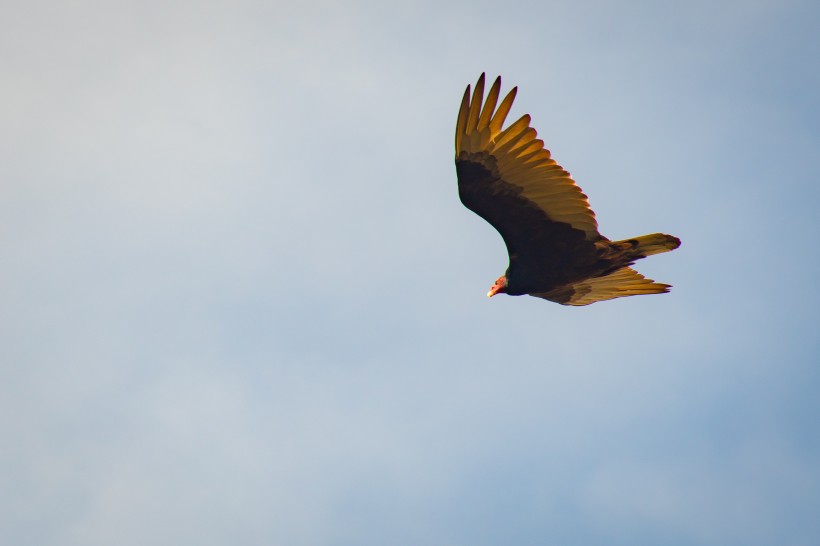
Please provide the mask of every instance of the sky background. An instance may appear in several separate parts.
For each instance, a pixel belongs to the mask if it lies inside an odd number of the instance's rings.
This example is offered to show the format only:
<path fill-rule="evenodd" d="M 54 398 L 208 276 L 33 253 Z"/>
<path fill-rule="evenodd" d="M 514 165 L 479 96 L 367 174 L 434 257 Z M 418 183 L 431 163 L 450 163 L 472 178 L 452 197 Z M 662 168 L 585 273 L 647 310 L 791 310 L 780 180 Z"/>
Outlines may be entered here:
<path fill-rule="evenodd" d="M 15 546 L 207 545 L 815 545 L 820 543 L 820 253 L 817 241 L 820 156 L 820 6 L 814 1 L 445 2 L 37 1 L 0 3 L 0 539 Z M 458 202 L 452 137 L 462 92 L 483 71 L 520 90 L 510 120 L 528 112 L 547 146 L 589 196 L 603 234 L 614 239 L 661 231 L 681 237 L 681 249 L 639 262 L 638 271 L 675 287 L 669 295 L 627 298 L 575 309 L 528 297 L 484 297 L 508 263 L 501 236 Z"/>

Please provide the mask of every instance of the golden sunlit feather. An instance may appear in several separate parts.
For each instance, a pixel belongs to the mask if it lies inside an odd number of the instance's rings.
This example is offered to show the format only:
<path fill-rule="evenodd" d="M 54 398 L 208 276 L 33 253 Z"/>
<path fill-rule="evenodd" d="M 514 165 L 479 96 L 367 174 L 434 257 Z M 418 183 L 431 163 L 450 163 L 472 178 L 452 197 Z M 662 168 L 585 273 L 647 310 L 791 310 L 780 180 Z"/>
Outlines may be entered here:
<path fill-rule="evenodd" d="M 669 291 L 670 285 L 659 283 L 645 277 L 630 267 L 624 267 L 606 276 L 593 278 L 575 283 L 561 289 L 542 294 L 534 293 L 533 296 L 560 302 L 568 305 L 581 306 L 590 304 L 594 302 L 635 295 L 662 293 Z M 567 300 L 561 302 L 563 294 L 567 294 Z"/>
<path fill-rule="evenodd" d="M 491 135 L 495 136 L 500 132 L 504 122 L 510 110 L 517 93 L 517 87 L 514 87 L 506 96 L 498 107 L 498 108 L 489 125 Z M 500 88 L 500 77 L 498 77 L 496 81 L 498 82 Z"/>
<path fill-rule="evenodd" d="M 461 152 L 476 153 L 485 152 L 494 158 L 502 179 L 520 188 L 523 196 L 530 200 L 556 221 L 563 221 L 585 232 L 588 240 L 600 239 L 594 214 L 589 207 L 586 197 L 577 187 L 567 171 L 554 163 L 542 140 L 537 139 L 537 131 L 530 126 L 531 119 L 529 115 L 524 115 L 506 128 L 501 127 L 515 99 L 515 90 L 511 91 L 500 104 L 496 112 L 492 112 L 500 90 L 500 78 L 496 79 L 482 108 L 484 81 L 483 73 L 477 83 L 468 106 L 462 101 L 457 128 L 457 157 Z M 572 199 L 572 206 L 555 207 L 562 198 Z M 556 169 L 548 171 L 542 168 L 551 160 Z M 469 87 L 464 99 L 469 96 Z"/>
<path fill-rule="evenodd" d="M 482 131 L 488 127 L 499 96 L 500 88 L 500 78 L 497 78 L 491 88 L 485 101 L 485 103 L 481 113 L 477 127 L 478 131 Z"/>
<path fill-rule="evenodd" d="M 468 86 L 464 94 L 459 111 L 457 122 L 457 126 L 455 144 L 457 150 L 462 149 L 462 139 L 466 131 L 467 119 L 469 112 L 470 86 Z"/>
<path fill-rule="evenodd" d="M 482 105 L 484 85 L 484 74 L 482 74 L 475 86 L 470 104 L 470 110 L 466 128 L 466 132 L 469 134 L 475 131 Z"/>

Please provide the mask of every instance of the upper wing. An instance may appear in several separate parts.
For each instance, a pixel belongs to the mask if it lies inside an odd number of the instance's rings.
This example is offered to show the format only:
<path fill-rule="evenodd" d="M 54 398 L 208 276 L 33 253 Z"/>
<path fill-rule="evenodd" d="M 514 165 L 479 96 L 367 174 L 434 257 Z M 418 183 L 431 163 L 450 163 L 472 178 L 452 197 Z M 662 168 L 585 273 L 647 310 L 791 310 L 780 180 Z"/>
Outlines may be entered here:
<path fill-rule="evenodd" d="M 552 159 L 542 140 L 536 138 L 537 131 L 530 127 L 530 115 L 525 115 L 505 129 L 501 129 L 516 95 L 517 88 L 513 88 L 497 107 L 500 89 L 500 77 L 496 79 L 482 105 L 485 75 L 481 74 L 471 97 L 469 85 L 466 89 L 459 112 L 455 138 L 456 160 L 459 182 L 459 192 L 463 204 L 490 222 L 503 236 L 512 255 L 516 245 L 520 246 L 530 232 L 536 227 L 531 224 L 537 217 L 541 218 L 537 227 L 543 231 L 545 225 L 558 222 L 566 227 L 551 227 L 563 232 L 575 231 L 571 238 L 589 241 L 601 240 L 594 214 L 590 208 L 586 197 L 567 172 Z"/>
<path fill-rule="evenodd" d="M 597 302 L 621 297 L 647 294 L 664 293 L 669 291 L 670 285 L 659 283 L 645 277 L 629 267 L 623 267 L 608 275 L 601 277 L 596 277 L 577 282 L 545 293 L 535 293 L 530 295 L 566 305 L 582 306 Z"/>

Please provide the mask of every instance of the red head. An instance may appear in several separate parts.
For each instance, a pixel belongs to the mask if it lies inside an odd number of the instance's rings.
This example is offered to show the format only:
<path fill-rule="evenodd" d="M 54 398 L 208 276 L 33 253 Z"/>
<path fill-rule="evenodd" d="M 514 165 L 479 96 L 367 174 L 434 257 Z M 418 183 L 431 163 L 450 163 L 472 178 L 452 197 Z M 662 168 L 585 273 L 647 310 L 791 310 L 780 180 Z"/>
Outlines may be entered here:
<path fill-rule="evenodd" d="M 499 293 L 506 293 L 507 289 L 507 279 L 505 275 L 498 278 L 486 296 L 491 297 Z"/>

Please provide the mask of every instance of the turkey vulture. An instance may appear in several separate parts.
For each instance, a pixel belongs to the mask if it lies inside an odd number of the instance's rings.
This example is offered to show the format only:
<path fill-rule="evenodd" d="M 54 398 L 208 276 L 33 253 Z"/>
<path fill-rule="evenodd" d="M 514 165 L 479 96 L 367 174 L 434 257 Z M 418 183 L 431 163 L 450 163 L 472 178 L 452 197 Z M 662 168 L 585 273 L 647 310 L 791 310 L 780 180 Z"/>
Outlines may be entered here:
<path fill-rule="evenodd" d="M 455 138 L 456 166 L 460 199 L 465 206 L 486 220 L 501 234 L 509 253 L 509 266 L 505 274 L 496 281 L 488 294 L 530 295 L 566 305 L 580 306 L 620 297 L 668 292 L 670 286 L 646 278 L 630 267 L 638 259 L 679 248 L 680 240 L 674 236 L 657 233 L 614 242 L 601 235 L 586 196 L 562 167 L 558 165 L 530 125 L 531 116 L 525 115 L 504 129 L 503 125 L 517 92 L 514 87 L 498 105 L 501 81 L 499 76 L 484 99 L 485 74 L 481 74 L 472 93 L 469 84 L 464 94 L 458 116 Z"/>

